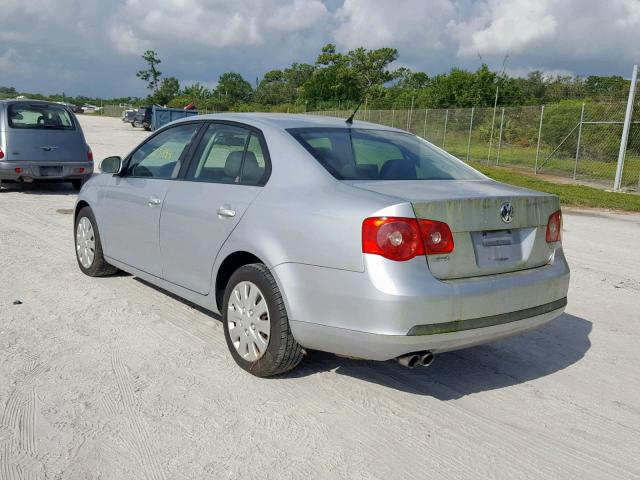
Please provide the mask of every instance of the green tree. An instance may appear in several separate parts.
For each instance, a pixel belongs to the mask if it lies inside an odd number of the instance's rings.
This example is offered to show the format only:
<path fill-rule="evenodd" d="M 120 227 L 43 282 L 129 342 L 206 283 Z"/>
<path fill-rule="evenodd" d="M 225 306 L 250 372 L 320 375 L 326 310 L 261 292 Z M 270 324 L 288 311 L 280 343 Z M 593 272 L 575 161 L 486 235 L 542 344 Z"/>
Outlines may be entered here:
<path fill-rule="evenodd" d="M 151 96 L 152 102 L 158 104 L 162 105 L 166 105 L 170 103 L 180 92 L 180 85 L 178 79 L 174 77 L 168 77 L 163 79 L 155 93 Z"/>
<path fill-rule="evenodd" d="M 216 95 L 224 99 L 230 104 L 234 104 L 242 102 L 246 102 L 250 100 L 253 90 L 250 83 L 245 80 L 239 73 L 233 72 L 227 72 L 220 75 L 216 89 Z"/>
<path fill-rule="evenodd" d="M 141 56 L 148 66 L 148 68 L 138 71 L 136 76 L 147 83 L 147 88 L 153 92 L 155 92 L 158 87 L 160 79 L 162 73 L 156 67 L 162 62 L 158 57 L 156 52 L 152 50 L 148 50 Z"/>
<path fill-rule="evenodd" d="M 397 59 L 397 50 L 389 48 L 370 50 L 361 47 L 343 54 L 338 52 L 334 44 L 327 44 L 322 49 L 316 61 L 316 69 L 303 86 L 303 97 L 312 107 L 322 102 L 347 103 L 353 104 L 361 101 L 365 93 L 375 88 L 379 88 L 396 77 L 398 73 L 388 70 L 388 65 Z"/>

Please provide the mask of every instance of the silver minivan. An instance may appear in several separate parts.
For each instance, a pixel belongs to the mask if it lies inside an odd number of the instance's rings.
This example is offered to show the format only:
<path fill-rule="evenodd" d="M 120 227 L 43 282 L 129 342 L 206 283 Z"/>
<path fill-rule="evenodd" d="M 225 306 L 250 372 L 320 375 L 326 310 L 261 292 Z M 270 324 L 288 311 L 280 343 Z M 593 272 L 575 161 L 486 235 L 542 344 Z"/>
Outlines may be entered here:
<path fill-rule="evenodd" d="M 0 101 L 0 183 L 5 180 L 29 183 L 36 181 L 69 181 L 75 189 L 79 191 L 83 183 L 93 174 L 93 155 L 86 141 L 80 125 L 72 111 L 66 106 L 50 102 L 24 99 Z"/>

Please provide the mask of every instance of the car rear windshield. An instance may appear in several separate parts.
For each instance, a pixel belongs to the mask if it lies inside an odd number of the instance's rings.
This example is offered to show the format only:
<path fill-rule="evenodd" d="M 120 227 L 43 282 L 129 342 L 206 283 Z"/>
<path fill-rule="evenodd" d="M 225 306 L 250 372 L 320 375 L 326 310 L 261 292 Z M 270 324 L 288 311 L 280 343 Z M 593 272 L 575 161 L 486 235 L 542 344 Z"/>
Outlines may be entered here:
<path fill-rule="evenodd" d="M 349 128 L 315 128 L 305 128 L 289 129 L 288 132 L 295 138 L 335 177 L 340 180 L 449 180 L 482 179 L 483 176 L 456 158 L 414 135 L 407 133 L 384 130 Z"/>
<path fill-rule="evenodd" d="M 69 111 L 60 105 L 46 104 L 27 104 L 20 103 L 9 105 L 8 112 L 8 123 L 11 128 L 22 129 L 42 129 L 73 130 L 75 127 Z"/>

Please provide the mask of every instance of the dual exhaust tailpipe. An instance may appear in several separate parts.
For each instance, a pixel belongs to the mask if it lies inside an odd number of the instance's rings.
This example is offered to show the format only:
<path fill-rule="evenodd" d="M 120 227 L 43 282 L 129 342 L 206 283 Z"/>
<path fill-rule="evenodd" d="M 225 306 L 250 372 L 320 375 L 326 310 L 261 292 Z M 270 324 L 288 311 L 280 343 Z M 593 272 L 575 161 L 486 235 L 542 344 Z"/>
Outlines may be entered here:
<path fill-rule="evenodd" d="M 416 352 L 408 354 L 401 356 L 396 359 L 400 365 L 408 368 L 412 368 L 420 366 L 429 366 L 434 362 L 435 356 L 432 352 L 428 351 L 421 352 Z"/>

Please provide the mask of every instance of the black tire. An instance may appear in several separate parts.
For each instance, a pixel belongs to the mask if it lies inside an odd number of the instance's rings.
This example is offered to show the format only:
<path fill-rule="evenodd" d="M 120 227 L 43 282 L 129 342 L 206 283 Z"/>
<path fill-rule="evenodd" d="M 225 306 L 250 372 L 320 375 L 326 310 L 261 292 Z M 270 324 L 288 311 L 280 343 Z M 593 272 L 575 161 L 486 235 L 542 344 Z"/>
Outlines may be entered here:
<path fill-rule="evenodd" d="M 117 268 L 107 263 L 104 258 L 103 253 L 100 236 L 94 214 L 89 206 L 84 206 L 79 212 L 74 223 L 74 245 L 76 245 L 76 235 L 81 218 L 87 218 L 91 223 L 93 229 L 95 246 L 93 263 L 87 268 L 82 265 L 78 253 L 78 249 L 76 246 L 76 257 L 79 268 L 85 274 L 92 277 L 98 277 L 111 275 L 117 272 Z"/>
<path fill-rule="evenodd" d="M 73 189 L 77 191 L 80 191 L 84 182 L 82 179 L 74 179 L 71 181 Z"/>
<path fill-rule="evenodd" d="M 267 377 L 284 373 L 295 368 L 304 357 L 304 351 L 292 335 L 285 306 L 279 289 L 272 275 L 266 266 L 260 263 L 244 265 L 234 272 L 227 285 L 224 296 L 222 314 L 225 337 L 229 350 L 236 363 L 246 371 L 258 377 Z M 255 284 L 263 294 L 269 310 L 270 320 L 270 333 L 267 348 L 263 355 L 255 361 L 251 362 L 243 358 L 238 352 L 232 342 L 229 332 L 228 314 L 229 310 L 229 299 L 235 287 L 242 281 L 249 281 Z"/>

